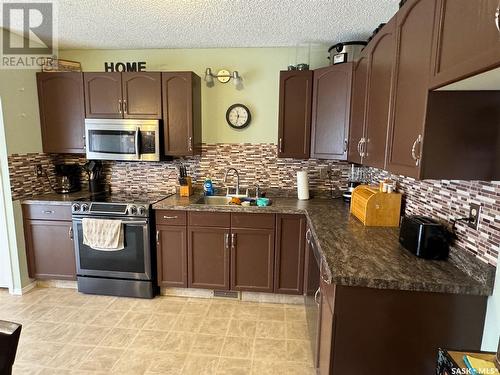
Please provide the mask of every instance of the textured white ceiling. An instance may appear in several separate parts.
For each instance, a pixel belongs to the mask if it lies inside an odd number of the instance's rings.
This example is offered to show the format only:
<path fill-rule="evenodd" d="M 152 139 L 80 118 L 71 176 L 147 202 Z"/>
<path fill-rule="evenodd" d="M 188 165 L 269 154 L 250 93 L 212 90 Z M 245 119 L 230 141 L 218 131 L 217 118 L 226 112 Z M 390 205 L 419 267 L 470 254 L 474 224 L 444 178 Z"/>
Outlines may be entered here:
<path fill-rule="evenodd" d="M 301 43 L 335 43 L 341 41 L 366 39 L 378 24 L 387 21 L 397 10 L 399 0 L 213 0 L 53 0 L 58 6 L 58 24 L 59 48 L 112 49 L 155 48 L 201 48 L 224 47 L 263 47 L 294 46 Z"/>

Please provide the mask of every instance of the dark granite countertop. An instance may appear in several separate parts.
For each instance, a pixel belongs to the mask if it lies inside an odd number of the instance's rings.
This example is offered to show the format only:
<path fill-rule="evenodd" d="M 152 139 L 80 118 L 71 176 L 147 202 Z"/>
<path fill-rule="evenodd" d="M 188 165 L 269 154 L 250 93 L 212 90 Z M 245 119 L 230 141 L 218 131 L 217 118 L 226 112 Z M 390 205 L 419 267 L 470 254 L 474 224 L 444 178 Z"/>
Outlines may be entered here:
<path fill-rule="evenodd" d="M 209 211 L 222 212 L 245 212 L 290 213 L 306 215 L 314 237 L 329 271 L 333 283 L 341 285 L 403 290 L 480 295 L 491 295 L 493 291 L 495 268 L 486 264 L 461 250 L 452 249 L 448 261 L 431 261 L 418 258 L 400 246 L 398 239 L 399 228 L 387 228 L 367 227 L 349 214 L 349 206 L 340 199 L 329 199 L 315 198 L 304 202 L 293 198 L 272 198 L 273 204 L 267 207 L 215 206 L 195 204 L 200 195 L 194 195 L 188 198 L 175 195 L 154 204 L 153 209 Z"/>
<path fill-rule="evenodd" d="M 32 197 L 23 199 L 21 202 L 23 204 L 35 204 L 58 205 L 71 205 L 72 202 L 77 199 L 90 197 L 91 194 L 87 190 L 83 190 L 78 192 L 66 194 L 48 193 L 44 194 L 36 195 Z"/>

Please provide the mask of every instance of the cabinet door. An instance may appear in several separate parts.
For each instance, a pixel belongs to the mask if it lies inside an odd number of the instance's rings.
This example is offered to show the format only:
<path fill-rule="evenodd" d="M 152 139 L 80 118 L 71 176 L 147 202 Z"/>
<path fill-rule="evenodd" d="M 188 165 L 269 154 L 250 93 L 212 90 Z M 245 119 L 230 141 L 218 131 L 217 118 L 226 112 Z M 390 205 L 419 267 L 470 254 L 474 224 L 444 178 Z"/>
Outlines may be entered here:
<path fill-rule="evenodd" d="M 164 154 L 170 156 L 185 156 L 192 155 L 197 152 L 201 141 L 201 122 L 200 115 L 201 111 L 200 100 L 200 82 L 199 77 L 190 72 L 162 72 L 162 79 L 163 116 L 164 124 Z"/>
<path fill-rule="evenodd" d="M 262 229 L 232 228 L 231 233 L 231 290 L 262 292 L 273 292 L 273 287 L 274 246 L 274 230 Z"/>
<path fill-rule="evenodd" d="M 500 65 L 500 31 L 495 14 L 500 4 L 499 0 L 438 0 L 437 30 L 435 34 L 433 51 L 434 55 L 433 77 L 430 85 L 435 88 L 473 75 L 491 69 Z"/>
<path fill-rule="evenodd" d="M 230 285 L 229 280 L 230 228 L 202 227 L 188 227 L 188 286 L 194 288 L 204 288 L 222 290 L 229 290 Z"/>
<path fill-rule="evenodd" d="M 157 259 L 158 281 L 158 286 L 171 287 L 187 287 L 187 230 L 186 226 L 157 226 Z"/>
<path fill-rule="evenodd" d="M 362 152 L 361 148 L 363 144 L 364 136 L 367 90 L 368 76 L 368 55 L 367 51 L 372 45 L 368 45 L 363 51 L 358 61 L 355 63 L 353 73 L 352 97 L 349 135 L 348 156 L 348 161 L 360 164 L 362 163 Z"/>
<path fill-rule="evenodd" d="M 394 89 L 392 110 L 388 142 L 389 154 L 387 160 L 387 168 L 390 172 L 411 177 L 418 178 L 420 174 L 420 161 L 422 145 L 428 93 L 431 57 L 431 48 L 433 33 L 434 17 L 436 5 L 435 0 L 408 0 L 397 14 L 396 38 L 397 42 L 397 52 L 394 77 Z"/>
<path fill-rule="evenodd" d="M 363 164 L 381 169 L 385 169 L 385 162 L 389 116 L 392 77 L 395 54 L 395 18 L 394 18 L 383 27 L 371 42 L 372 46 L 370 51 L 369 66 L 369 87 L 367 103 L 365 139 L 366 139 L 363 151 L 364 155 Z"/>
<path fill-rule="evenodd" d="M 275 265 L 275 282 L 274 290 L 276 293 L 297 294 L 302 294 L 303 288 L 305 243 L 306 221 L 303 215 L 281 214 L 277 216 L 277 231 Z"/>
<path fill-rule="evenodd" d="M 311 104 L 313 81 L 313 71 L 280 71 L 279 113 L 278 157 L 283 158 L 309 159 L 310 155 L 311 115 Z"/>
<path fill-rule="evenodd" d="M 311 156 L 315 158 L 326 159 L 332 159 L 347 160 L 348 133 L 350 118 L 351 94 L 353 63 L 347 63 L 345 64 L 339 64 L 315 70 L 314 73 L 313 92 L 311 148 Z"/>
<path fill-rule="evenodd" d="M 110 73 L 84 73 L 85 108 L 86 118 L 123 118 L 122 88 L 121 73 L 115 72 Z"/>
<path fill-rule="evenodd" d="M 85 153 L 84 130 L 84 120 L 85 116 L 84 103 L 83 77 L 82 73 L 77 73 L 66 72 L 62 73 L 37 73 L 37 81 L 43 151 L 46 153 Z"/>
<path fill-rule="evenodd" d="M 124 72 L 122 76 L 123 108 L 124 118 L 157 119 L 162 119 L 161 106 L 161 73 L 129 72 Z"/>
<path fill-rule="evenodd" d="M 51 279 L 72 280 L 76 280 L 76 267 L 72 223 L 68 221 L 25 220 L 24 225 L 28 262 L 29 276 L 33 278 L 42 279 Z"/>

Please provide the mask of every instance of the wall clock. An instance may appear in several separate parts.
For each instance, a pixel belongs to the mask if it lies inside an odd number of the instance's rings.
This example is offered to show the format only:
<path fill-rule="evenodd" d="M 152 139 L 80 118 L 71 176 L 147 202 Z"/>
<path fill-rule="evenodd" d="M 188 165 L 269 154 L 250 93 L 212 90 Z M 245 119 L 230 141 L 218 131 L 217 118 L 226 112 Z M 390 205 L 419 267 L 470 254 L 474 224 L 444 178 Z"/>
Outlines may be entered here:
<path fill-rule="evenodd" d="M 246 127 L 250 124 L 251 118 L 251 114 L 249 110 L 245 105 L 241 104 L 233 104 L 227 109 L 226 116 L 226 120 L 231 127 L 237 129 L 242 129 Z"/>

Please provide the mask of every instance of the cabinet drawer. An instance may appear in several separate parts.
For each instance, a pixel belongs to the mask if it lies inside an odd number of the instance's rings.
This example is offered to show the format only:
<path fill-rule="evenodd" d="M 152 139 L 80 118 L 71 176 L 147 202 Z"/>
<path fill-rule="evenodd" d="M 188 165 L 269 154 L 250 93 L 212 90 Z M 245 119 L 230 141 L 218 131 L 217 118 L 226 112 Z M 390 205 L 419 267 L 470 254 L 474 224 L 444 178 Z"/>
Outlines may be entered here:
<path fill-rule="evenodd" d="M 163 225 L 185 226 L 187 222 L 186 213 L 185 211 L 165 210 L 156 211 L 156 224 Z"/>
<path fill-rule="evenodd" d="M 224 228 L 230 227 L 231 222 L 230 217 L 230 213 L 222 212 L 189 212 L 188 217 L 189 215 L 189 225 L 192 226 L 215 227 L 226 227 Z"/>
<path fill-rule="evenodd" d="M 23 204 L 23 215 L 25 219 L 46 220 L 60 220 L 71 221 L 71 205 L 59 205 L 37 204 Z"/>
<path fill-rule="evenodd" d="M 268 229 L 274 229 L 275 225 L 275 215 L 273 214 L 255 213 L 257 214 L 249 213 L 231 213 L 231 226 L 235 228 Z"/>

